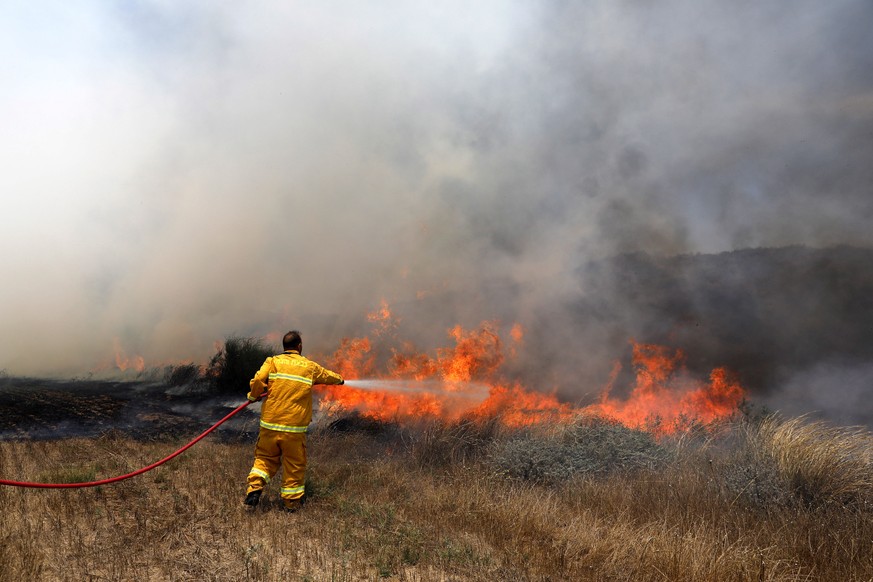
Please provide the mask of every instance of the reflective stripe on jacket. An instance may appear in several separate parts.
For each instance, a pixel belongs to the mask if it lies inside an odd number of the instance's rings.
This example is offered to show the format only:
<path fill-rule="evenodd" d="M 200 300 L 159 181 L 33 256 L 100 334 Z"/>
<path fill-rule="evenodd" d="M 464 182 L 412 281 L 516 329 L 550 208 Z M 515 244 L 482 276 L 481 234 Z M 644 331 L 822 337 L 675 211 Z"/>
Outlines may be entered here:
<path fill-rule="evenodd" d="M 269 393 L 262 406 L 260 426 L 264 428 L 285 432 L 305 432 L 312 418 L 312 398 L 311 387 L 315 384 L 339 384 L 344 381 L 341 376 L 300 355 L 297 351 L 289 350 L 280 355 L 268 357 L 250 382 L 249 400 L 256 399 L 268 388 Z"/>

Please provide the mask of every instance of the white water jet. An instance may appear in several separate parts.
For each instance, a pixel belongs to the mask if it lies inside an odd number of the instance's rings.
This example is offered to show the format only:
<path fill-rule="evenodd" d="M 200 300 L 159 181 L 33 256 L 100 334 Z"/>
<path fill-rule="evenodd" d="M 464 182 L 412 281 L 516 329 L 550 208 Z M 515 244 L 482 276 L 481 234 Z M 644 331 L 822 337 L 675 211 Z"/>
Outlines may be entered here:
<path fill-rule="evenodd" d="M 362 379 L 346 380 L 345 385 L 353 388 L 374 391 L 439 394 L 445 396 L 480 399 L 484 399 L 489 394 L 489 385 L 479 382 L 435 380 L 393 379 L 366 378 Z"/>

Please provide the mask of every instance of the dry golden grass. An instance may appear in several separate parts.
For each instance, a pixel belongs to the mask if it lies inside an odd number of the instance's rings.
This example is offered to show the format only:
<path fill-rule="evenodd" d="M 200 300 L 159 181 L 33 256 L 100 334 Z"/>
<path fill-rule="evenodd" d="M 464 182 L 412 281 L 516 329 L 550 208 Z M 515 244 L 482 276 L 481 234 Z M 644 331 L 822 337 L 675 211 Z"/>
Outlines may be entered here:
<path fill-rule="evenodd" d="M 779 470 L 790 482 L 793 489 L 798 492 L 802 500 L 808 503 L 843 504 L 849 503 L 862 504 L 873 502 L 873 440 L 865 431 L 855 428 L 833 427 L 820 422 L 806 422 L 802 417 L 783 421 L 776 418 L 768 418 L 763 421 L 752 436 L 756 443 L 756 449 L 774 460 Z"/>
<path fill-rule="evenodd" d="M 274 484 L 257 511 L 247 514 L 240 504 L 254 444 L 206 441 L 163 467 L 121 484 L 81 490 L 34 490 L 1 488 L 0 580 L 507 580 L 698 580 L 702 581 L 873 580 L 873 512 L 862 494 L 871 474 L 870 464 L 837 462 L 823 472 L 849 471 L 851 479 L 837 475 L 834 487 L 820 485 L 812 493 L 792 489 L 791 474 L 802 469 L 819 477 L 822 473 L 810 460 L 820 448 L 825 457 L 850 450 L 865 459 L 859 447 L 869 445 L 869 434 L 833 431 L 812 423 L 767 421 L 759 427 L 732 429 L 733 437 L 664 446 L 671 459 L 657 468 L 570 476 L 563 482 L 546 485 L 502 476 L 490 455 L 507 436 L 493 426 L 478 430 L 468 425 L 378 433 L 314 431 L 309 440 L 308 502 L 296 515 L 281 512 Z M 178 442 L 138 442 L 117 434 L 98 438 L 0 443 L 0 473 L 4 478 L 74 480 L 81 477 L 105 477 L 133 470 L 170 452 Z M 743 483 L 749 458 L 772 469 L 752 471 L 754 480 L 769 475 L 774 489 L 789 487 L 764 505 Z"/>

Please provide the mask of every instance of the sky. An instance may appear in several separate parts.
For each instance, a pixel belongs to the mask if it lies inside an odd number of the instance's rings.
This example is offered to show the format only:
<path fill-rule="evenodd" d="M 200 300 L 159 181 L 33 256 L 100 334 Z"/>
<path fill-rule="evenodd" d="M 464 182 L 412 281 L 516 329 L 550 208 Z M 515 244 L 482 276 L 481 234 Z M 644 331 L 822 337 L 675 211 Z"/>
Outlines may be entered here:
<path fill-rule="evenodd" d="M 147 365 L 209 359 L 217 341 L 234 334 L 262 336 L 304 324 L 317 347 L 328 349 L 382 302 L 414 305 L 417 298 L 446 294 L 477 298 L 475 312 L 461 301 L 436 321 L 479 321 L 525 313 L 584 290 L 574 273 L 583 262 L 634 251 L 666 255 L 800 244 L 873 246 L 873 34 L 873 4 L 866 0 L 794 1 L 645 0 L 426 2 L 414 0 L 295 2 L 46 1 L 7 0 L 0 7 L 0 367 L 10 374 L 75 376 L 111 366 L 117 354 L 142 357 Z M 532 290 L 492 310 L 486 297 L 503 284 Z M 421 332 L 445 338 L 443 328 Z"/>

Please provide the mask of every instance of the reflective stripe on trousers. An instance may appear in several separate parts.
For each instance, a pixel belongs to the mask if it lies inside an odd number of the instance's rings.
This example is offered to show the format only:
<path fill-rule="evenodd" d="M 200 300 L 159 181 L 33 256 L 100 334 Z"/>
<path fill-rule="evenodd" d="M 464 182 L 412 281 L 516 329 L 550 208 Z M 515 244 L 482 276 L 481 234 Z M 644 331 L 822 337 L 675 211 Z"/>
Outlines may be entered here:
<path fill-rule="evenodd" d="M 253 476 L 262 478 L 265 482 L 265 485 L 269 483 L 271 479 L 271 475 L 267 473 L 267 472 L 256 467 L 253 467 L 250 472 L 249 476 L 250 478 Z"/>
<path fill-rule="evenodd" d="M 294 432 L 278 431 L 261 428 L 255 450 L 255 459 L 251 470 L 248 476 L 248 486 L 247 493 L 264 488 L 269 481 L 277 472 L 281 463 L 283 474 L 283 479 L 280 494 L 285 499 L 296 499 L 302 497 L 304 489 L 306 462 L 306 434 L 302 432 Z"/>

